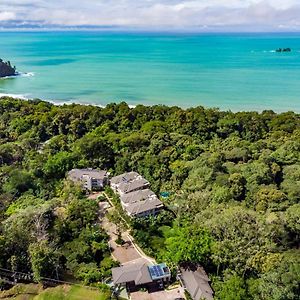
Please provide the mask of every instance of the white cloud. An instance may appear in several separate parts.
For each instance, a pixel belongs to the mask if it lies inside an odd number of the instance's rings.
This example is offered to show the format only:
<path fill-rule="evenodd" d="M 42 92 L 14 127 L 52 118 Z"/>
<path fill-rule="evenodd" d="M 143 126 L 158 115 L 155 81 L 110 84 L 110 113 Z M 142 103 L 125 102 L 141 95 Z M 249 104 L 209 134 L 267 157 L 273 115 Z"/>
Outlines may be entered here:
<path fill-rule="evenodd" d="M 193 28 L 197 27 L 206 28 L 217 26 L 235 26 L 236 28 L 245 27 L 250 28 L 259 26 L 261 28 L 295 28 L 300 22 L 300 5 L 299 0 L 178 0 L 67 0 L 0 0 L 0 22 L 15 20 L 27 22 L 34 21 L 43 24 L 72 25 L 98 25 L 137 26 L 152 28 L 154 27 Z"/>
<path fill-rule="evenodd" d="M 14 20 L 12 19 L 16 18 L 16 16 L 14 12 L 4 11 L 0 11 L 0 22 L 3 21 Z"/>

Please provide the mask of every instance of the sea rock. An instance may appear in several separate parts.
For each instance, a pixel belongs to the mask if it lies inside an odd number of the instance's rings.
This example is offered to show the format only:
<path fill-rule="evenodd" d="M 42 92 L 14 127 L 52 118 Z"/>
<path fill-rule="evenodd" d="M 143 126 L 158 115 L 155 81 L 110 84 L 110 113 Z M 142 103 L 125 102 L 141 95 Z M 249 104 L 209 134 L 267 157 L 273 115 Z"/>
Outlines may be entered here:
<path fill-rule="evenodd" d="M 291 52 L 291 48 L 279 48 L 275 50 L 277 51 L 275 52 Z"/>
<path fill-rule="evenodd" d="M 1 58 L 0 60 L 0 77 L 2 77 L 13 76 L 17 74 L 16 69 L 16 67 L 12 67 L 10 61 L 6 62 L 4 62 Z"/>

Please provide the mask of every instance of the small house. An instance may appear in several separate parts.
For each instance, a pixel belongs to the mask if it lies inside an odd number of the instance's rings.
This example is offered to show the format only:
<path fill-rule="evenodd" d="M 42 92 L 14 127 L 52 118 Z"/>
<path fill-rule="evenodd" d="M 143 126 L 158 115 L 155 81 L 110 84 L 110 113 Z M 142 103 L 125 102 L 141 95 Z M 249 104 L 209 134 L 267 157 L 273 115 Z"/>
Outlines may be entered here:
<path fill-rule="evenodd" d="M 148 188 L 150 186 L 149 182 L 145 179 L 139 174 L 135 172 L 128 172 L 111 178 L 110 183 L 112 189 L 121 196 L 128 193 Z"/>
<path fill-rule="evenodd" d="M 127 291 L 131 292 L 139 290 L 141 288 L 145 288 L 153 290 L 156 289 L 162 289 L 165 283 L 169 281 L 171 277 L 170 269 L 164 263 L 156 265 L 150 265 L 142 259 L 138 259 L 138 260 L 127 263 L 119 267 L 112 269 L 112 273 L 113 283 L 116 290 L 119 286 L 126 287 Z"/>
<path fill-rule="evenodd" d="M 213 299 L 213 291 L 210 285 L 210 280 L 203 267 L 190 264 L 187 264 L 180 266 L 179 271 L 177 276 L 181 284 L 185 290 L 189 293 L 193 300 L 198 300 L 202 299 L 211 300 Z"/>
<path fill-rule="evenodd" d="M 89 168 L 87 169 L 72 169 L 68 174 L 68 179 L 69 179 L 74 182 L 77 183 L 81 184 L 84 189 L 90 191 L 98 191 L 103 189 L 108 183 L 108 172 L 103 170 L 98 170 Z"/>
<path fill-rule="evenodd" d="M 151 215 L 156 215 L 164 206 L 162 202 L 158 198 L 154 192 L 149 189 L 143 189 L 145 190 L 140 190 L 125 194 L 120 197 L 122 206 L 126 213 L 131 217 L 143 217 Z"/>

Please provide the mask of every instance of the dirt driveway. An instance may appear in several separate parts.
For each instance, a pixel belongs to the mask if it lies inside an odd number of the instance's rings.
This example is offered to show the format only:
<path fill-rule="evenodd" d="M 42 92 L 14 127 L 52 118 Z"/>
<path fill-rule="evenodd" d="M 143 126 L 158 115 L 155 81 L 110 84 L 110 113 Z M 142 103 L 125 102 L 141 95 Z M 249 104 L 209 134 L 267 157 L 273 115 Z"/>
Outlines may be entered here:
<path fill-rule="evenodd" d="M 163 290 L 165 291 L 160 291 L 152 293 L 144 292 L 135 292 L 130 294 L 131 298 L 131 300 L 174 300 L 177 298 L 181 298 L 185 299 L 184 292 L 183 288 L 179 287 L 177 288 L 169 291 Z"/>
<path fill-rule="evenodd" d="M 108 221 L 109 220 L 105 217 L 103 220 L 102 225 L 106 232 L 108 233 L 109 237 L 109 244 L 112 252 L 112 256 L 118 261 L 122 264 L 131 261 L 141 258 L 141 257 L 132 244 L 132 242 L 127 239 L 126 240 L 126 236 L 123 232 L 122 234 L 122 238 L 125 242 L 122 246 L 117 244 L 116 242 L 115 242 L 118 237 L 117 226 L 114 224 Z"/>
<path fill-rule="evenodd" d="M 106 213 L 111 209 L 108 202 L 100 202 L 99 205 L 100 213 L 99 215 L 101 219 L 101 225 L 109 236 L 109 244 L 113 258 L 118 261 L 122 264 L 142 258 L 151 263 L 150 259 L 149 259 L 134 245 L 130 236 L 127 232 L 122 232 L 122 238 L 125 243 L 122 245 L 117 245 L 116 241 L 118 237 L 118 228 L 115 223 L 110 222 L 106 216 Z"/>
<path fill-rule="evenodd" d="M 154 264 L 155 260 L 147 256 L 138 246 L 133 244 L 132 238 L 128 232 L 122 232 L 122 238 L 125 242 L 122 246 L 117 244 L 116 241 L 118 237 L 118 227 L 113 223 L 108 220 L 107 214 L 112 208 L 109 202 L 99 202 L 99 218 L 101 225 L 109 236 L 109 243 L 111 250 L 113 258 L 118 261 L 123 265 L 135 261 L 144 261 L 150 264 Z M 135 300 L 174 300 L 177 298 L 181 298 L 185 299 L 183 287 L 179 287 L 168 291 L 167 290 L 150 293 L 146 292 L 135 292 L 130 294 L 130 299 Z"/>

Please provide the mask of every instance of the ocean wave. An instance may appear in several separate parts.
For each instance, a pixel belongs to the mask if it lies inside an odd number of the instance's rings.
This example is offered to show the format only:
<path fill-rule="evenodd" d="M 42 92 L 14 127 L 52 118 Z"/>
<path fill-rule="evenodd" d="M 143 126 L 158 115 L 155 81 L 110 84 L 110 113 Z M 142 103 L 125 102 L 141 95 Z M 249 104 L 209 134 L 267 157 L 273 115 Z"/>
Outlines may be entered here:
<path fill-rule="evenodd" d="M 19 94 L 12 94 L 4 93 L 0 93 L 0 98 L 5 97 L 15 98 L 16 99 L 26 100 L 30 99 L 25 95 Z"/>
<path fill-rule="evenodd" d="M 4 93 L 0 93 L 0 98 L 4 97 L 8 97 L 16 99 L 27 100 L 25 101 L 31 100 L 34 98 L 29 96 L 30 95 L 16 94 Z M 42 101 L 48 102 L 57 106 L 70 105 L 75 104 L 79 104 L 74 102 L 76 101 L 58 101 L 46 99 L 42 99 Z"/>
<path fill-rule="evenodd" d="M 19 73 L 18 75 L 22 77 L 31 77 L 35 76 L 35 73 L 33 72 L 30 72 L 26 73 Z"/>
<path fill-rule="evenodd" d="M 273 50 L 264 50 L 261 52 L 266 53 L 274 53 L 277 51 Z"/>
<path fill-rule="evenodd" d="M 96 103 L 92 102 L 85 102 L 81 101 L 78 99 L 76 100 L 74 99 L 62 101 L 58 100 L 50 100 L 42 99 L 45 101 L 57 106 L 70 105 L 76 105 L 89 106 L 93 106 L 103 108 L 107 107 L 106 106 L 106 105 Z M 135 105 L 128 104 L 129 108 L 134 108 L 137 106 Z"/>
<path fill-rule="evenodd" d="M 30 95 L 16 94 L 4 93 L 0 93 L 0 98 L 4 97 L 8 97 L 16 99 L 27 100 L 25 101 L 31 100 L 34 98 L 29 96 Z M 57 106 L 69 105 L 76 104 L 74 101 L 58 101 L 46 99 L 42 99 L 43 101 L 48 102 Z"/>
<path fill-rule="evenodd" d="M 0 77 L 0 80 L 2 80 L 14 78 L 18 77 L 20 75 L 12 75 L 14 76 L 10 76 Z"/>
<path fill-rule="evenodd" d="M 49 102 L 53 104 L 58 106 L 67 105 L 75 105 L 90 106 L 94 106 L 102 108 L 105 108 L 105 105 L 101 104 L 99 104 L 91 102 L 82 102 L 79 100 L 60 101 L 56 101 L 50 100 L 52 101 L 46 100 Z"/>
<path fill-rule="evenodd" d="M 74 102 L 76 101 L 69 100 L 65 101 L 53 100 L 48 100 L 50 99 L 46 100 L 44 99 L 42 100 L 48 102 L 57 106 L 69 105 L 78 104 L 76 103 Z"/>
<path fill-rule="evenodd" d="M 52 104 L 56 106 L 70 105 L 74 105 L 93 106 L 103 108 L 107 107 L 106 106 L 106 105 L 94 103 L 92 102 L 88 103 L 86 102 L 82 102 L 79 100 L 69 100 L 61 101 L 57 100 L 41 99 L 41 100 Z M 28 95 L 18 94 L 0 93 L 0 99 L 3 97 L 8 97 L 16 99 L 19 99 L 27 101 L 33 99 L 33 97 L 31 97 Z M 128 104 L 129 108 L 131 108 L 131 109 L 136 107 L 136 105 Z"/>
<path fill-rule="evenodd" d="M 33 72 L 17 72 L 17 74 L 15 75 L 10 76 L 2 77 L 0 79 L 8 79 L 20 77 L 31 77 L 35 76 L 35 73 Z"/>

